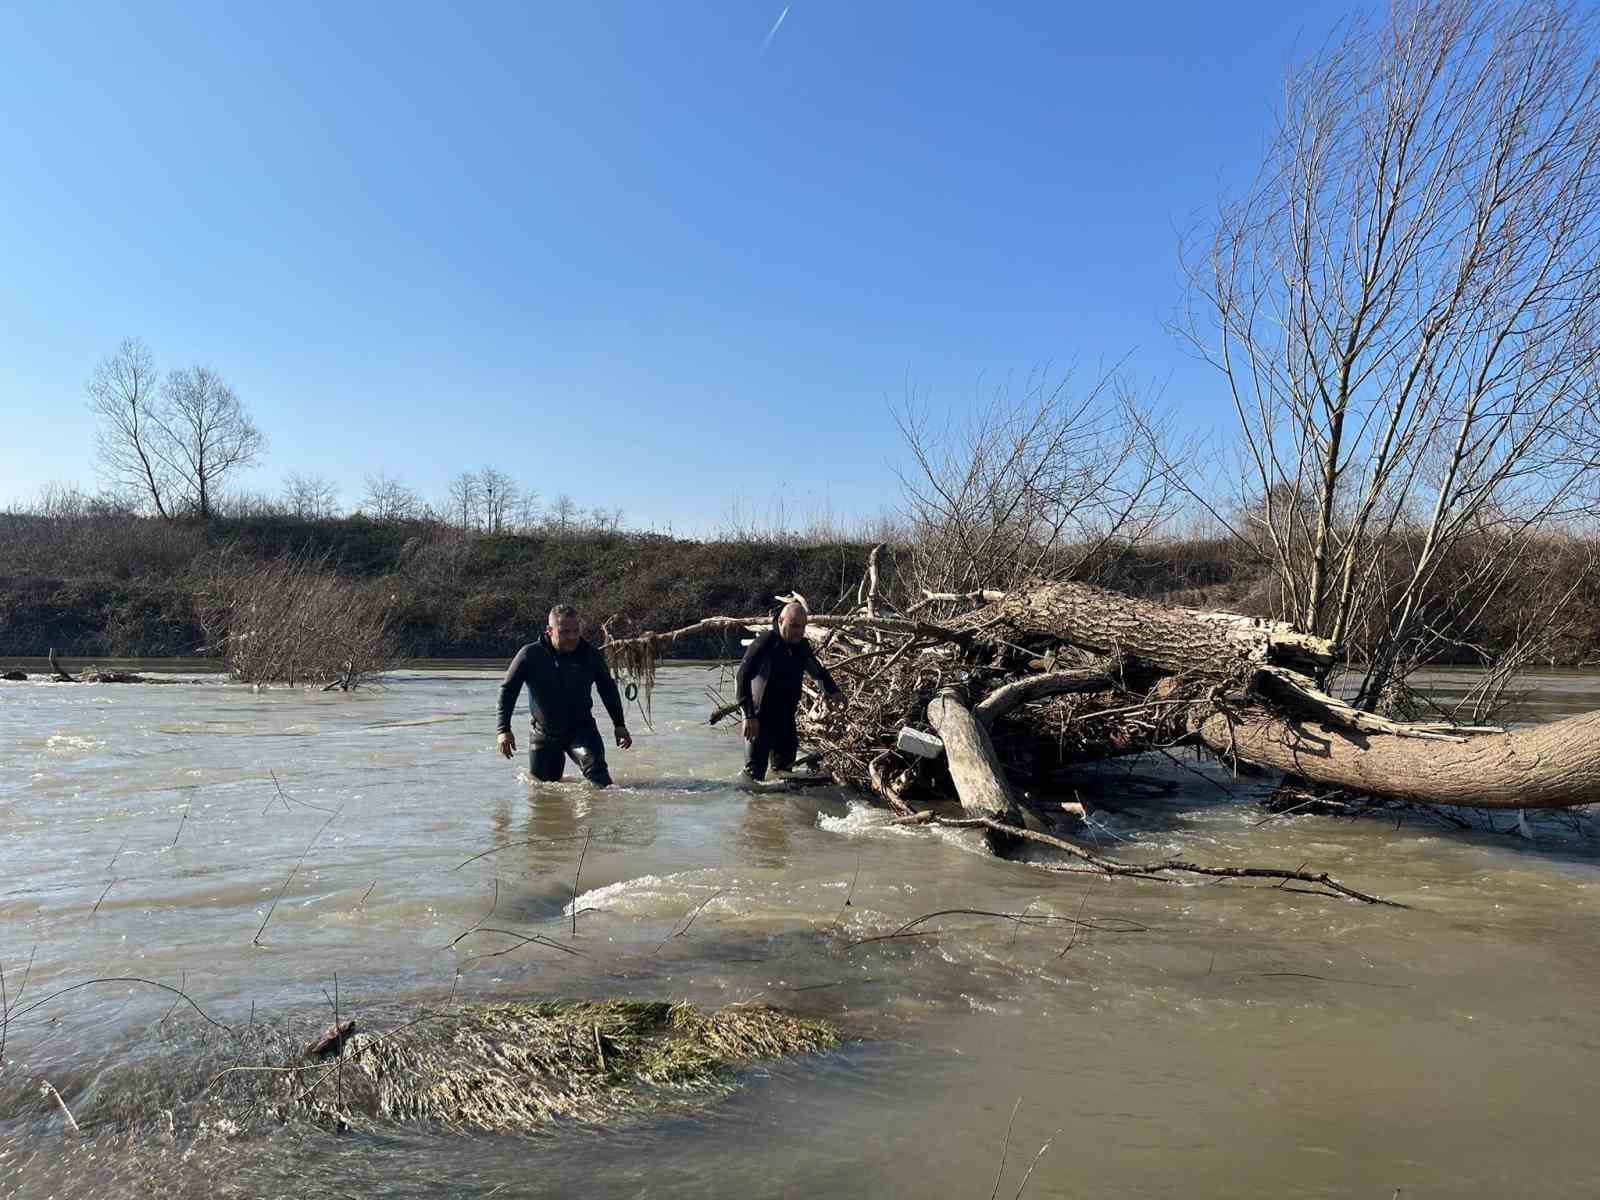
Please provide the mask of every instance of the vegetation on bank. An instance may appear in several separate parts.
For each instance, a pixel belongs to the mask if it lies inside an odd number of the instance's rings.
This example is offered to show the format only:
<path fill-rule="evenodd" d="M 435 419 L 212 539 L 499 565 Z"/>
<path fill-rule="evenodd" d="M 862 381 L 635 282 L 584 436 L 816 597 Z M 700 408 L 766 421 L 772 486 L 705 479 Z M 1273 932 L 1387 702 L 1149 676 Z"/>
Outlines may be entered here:
<path fill-rule="evenodd" d="M 52 516 L 0 513 L 0 656 L 44 656 L 52 646 L 67 656 L 201 657 L 215 652 L 206 627 L 206 603 L 222 570 L 243 574 L 289 560 L 324 563 L 358 601 L 380 601 L 391 613 L 390 629 L 398 653 L 411 657 L 503 657 L 536 634 L 554 602 L 577 604 L 592 635 L 606 620 L 615 634 L 688 625 L 709 612 L 764 612 L 775 594 L 797 588 L 822 612 L 835 607 L 857 587 L 871 546 L 861 542 L 784 538 L 696 541 L 631 532 L 484 534 L 429 520 L 315 519 L 279 516 L 176 522 L 122 513 Z M 1600 541 L 1547 535 L 1526 550 L 1523 569 L 1495 605 L 1451 612 L 1436 661 L 1473 663 L 1518 643 L 1530 614 L 1549 609 L 1554 598 L 1564 598 L 1557 630 L 1539 661 L 1560 666 L 1591 663 L 1600 647 L 1600 583 L 1591 569 Z M 1191 537 L 1099 546 L 1080 577 L 1132 595 L 1266 616 L 1282 615 L 1272 564 L 1250 546 L 1229 537 Z M 690 658 L 734 653 L 738 646 L 718 634 L 674 644 L 673 652 Z M 910 565 L 911 554 L 892 546 L 884 561 L 886 591 Z M 1464 551 L 1458 569 L 1469 572 L 1477 560 Z M 1439 590 L 1449 593 L 1449 564 Z"/>

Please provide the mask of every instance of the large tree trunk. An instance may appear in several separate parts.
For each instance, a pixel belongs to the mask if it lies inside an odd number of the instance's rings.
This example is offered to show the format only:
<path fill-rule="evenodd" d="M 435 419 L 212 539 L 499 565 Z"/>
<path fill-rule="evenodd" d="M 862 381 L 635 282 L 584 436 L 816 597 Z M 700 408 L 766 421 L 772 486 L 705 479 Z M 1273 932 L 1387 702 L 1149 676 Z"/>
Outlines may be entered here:
<path fill-rule="evenodd" d="M 1003 771 L 987 732 L 974 716 L 964 689 L 950 688 L 940 692 L 927 706 L 927 719 L 943 740 L 948 767 L 963 809 L 971 816 L 989 818 L 1021 827 L 1022 817 L 1004 777 Z"/>
<path fill-rule="evenodd" d="M 1301 671 L 1322 674 L 1340 650 L 1330 641 L 1301 634 L 1285 624 L 1144 601 L 1081 584 L 1048 584 L 1016 592 L 965 619 L 983 635 L 1024 643 L 1062 643 L 1135 662 L 1163 675 L 1248 685 L 1251 698 L 1234 712 L 1201 707 L 1194 729 L 1206 746 L 1221 755 L 1363 794 L 1429 804 L 1495 808 L 1554 808 L 1600 803 L 1600 712 L 1516 732 L 1452 730 L 1442 725 L 1406 725 L 1355 710 L 1323 692 Z M 996 693 L 1026 690 L 1039 684 L 1014 683 Z"/>
<path fill-rule="evenodd" d="M 1222 612 L 1209 612 L 1143 600 L 1078 583 L 1050 583 L 1010 593 L 998 603 L 978 610 L 961 623 L 984 634 L 1021 642 L 1041 637 L 1063 641 L 1098 654 L 1130 658 L 1164 673 L 1190 672 L 1200 669 L 1221 676 L 1235 668 L 1275 663 L 1319 678 L 1338 657 L 1338 648 L 1327 640 L 1300 633 L 1288 624 Z"/>
<path fill-rule="evenodd" d="M 1419 740 L 1381 733 L 1371 734 L 1316 722 L 1259 716 L 1237 719 L 1218 713 L 1203 720 L 1198 731 L 1205 744 L 1217 753 L 1314 781 L 1361 793 L 1428 804 L 1494 808 L 1555 808 L 1600 803 L 1600 715 L 1599 711 L 1513 732 L 1475 735 L 1461 742 Z"/>

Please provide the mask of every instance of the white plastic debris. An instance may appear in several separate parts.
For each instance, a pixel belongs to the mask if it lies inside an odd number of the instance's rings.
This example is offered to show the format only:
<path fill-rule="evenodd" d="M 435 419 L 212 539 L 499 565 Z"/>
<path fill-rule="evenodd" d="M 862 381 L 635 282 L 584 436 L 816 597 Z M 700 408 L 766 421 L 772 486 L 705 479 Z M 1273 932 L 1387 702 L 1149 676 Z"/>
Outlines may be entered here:
<path fill-rule="evenodd" d="M 896 745 L 900 751 L 924 758 L 931 759 L 938 758 L 944 751 L 942 740 L 935 735 L 918 730 L 910 726 L 904 726 L 899 732 Z"/>

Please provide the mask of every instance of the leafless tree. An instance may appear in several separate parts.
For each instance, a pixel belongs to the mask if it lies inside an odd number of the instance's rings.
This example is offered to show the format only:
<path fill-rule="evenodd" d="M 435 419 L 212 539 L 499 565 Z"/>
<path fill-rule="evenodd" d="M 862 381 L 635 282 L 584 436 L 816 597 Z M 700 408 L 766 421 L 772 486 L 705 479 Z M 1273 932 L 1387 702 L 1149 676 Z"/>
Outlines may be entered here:
<path fill-rule="evenodd" d="M 160 433 L 155 443 L 156 456 L 164 468 L 180 507 L 197 516 L 209 519 L 220 488 L 233 473 L 256 462 L 266 442 L 231 388 L 213 369 L 199 364 L 184 370 L 173 370 L 168 376 L 162 390 L 162 404 L 155 418 Z"/>
<path fill-rule="evenodd" d="M 505 531 L 510 514 L 515 510 L 519 496 L 519 488 L 509 475 L 494 468 L 486 466 L 479 472 L 477 477 L 484 531 L 491 533 L 500 533 Z"/>
<path fill-rule="evenodd" d="M 1600 397 L 1600 92 L 1592 16 L 1555 2 L 1487 4 L 1470 0 L 1399 0 L 1381 25 L 1354 24 L 1287 78 L 1282 109 L 1262 170 L 1243 196 L 1225 201 L 1183 255 L 1190 296 L 1179 330 L 1225 377 L 1241 429 L 1241 457 L 1255 528 L 1237 532 L 1262 544 L 1282 587 L 1283 613 L 1304 630 L 1343 641 L 1374 631 L 1358 651 L 1367 664 L 1358 703 L 1372 709 L 1422 656 L 1445 608 L 1491 603 L 1517 568 L 1519 544 L 1570 508 L 1593 458 L 1572 436 Z M 1493 552 L 1445 596 L 1439 572 L 1468 545 Z"/>
<path fill-rule="evenodd" d="M 555 498 L 547 512 L 547 521 L 553 530 L 559 534 L 566 534 L 573 526 L 580 510 L 577 505 L 569 495 L 562 493 Z"/>
<path fill-rule="evenodd" d="M 398 478 L 383 470 L 374 475 L 369 475 L 364 478 L 366 490 L 360 505 L 361 511 L 374 520 L 389 521 L 409 519 L 415 516 L 420 506 L 419 495 Z"/>
<path fill-rule="evenodd" d="M 450 520 L 463 529 L 471 529 L 477 521 L 481 499 L 479 480 L 475 473 L 465 470 L 450 481 L 448 493 Z"/>
<path fill-rule="evenodd" d="M 294 515 L 303 519 L 328 519 L 338 514 L 338 487 L 333 481 L 317 475 L 307 476 L 292 474 L 285 479 L 283 495 L 284 503 Z"/>
<path fill-rule="evenodd" d="M 524 488 L 518 498 L 516 506 L 517 527 L 524 532 L 534 529 L 539 523 L 542 510 L 539 492 L 535 490 Z"/>
<path fill-rule="evenodd" d="M 86 385 L 91 410 L 101 420 L 97 433 L 97 459 L 102 479 L 113 489 L 133 491 L 149 502 L 159 516 L 168 518 L 171 483 L 160 452 L 163 436 L 156 370 L 150 350 L 138 339 L 124 339 L 113 354 L 99 362 Z"/>
<path fill-rule="evenodd" d="M 1147 538 L 1170 513 L 1176 453 L 1164 447 L 1165 435 L 1151 410 L 1116 371 L 1105 373 L 1080 393 L 1072 390 L 1070 377 L 1054 379 L 1044 370 L 1032 372 L 1018 392 L 1003 386 L 959 420 L 938 428 L 927 412 L 909 401 L 896 414 L 912 463 L 901 474 L 913 553 L 909 576 L 913 589 L 936 594 L 964 594 L 981 589 L 1007 589 L 1026 579 L 1081 579 L 1111 552 Z"/>

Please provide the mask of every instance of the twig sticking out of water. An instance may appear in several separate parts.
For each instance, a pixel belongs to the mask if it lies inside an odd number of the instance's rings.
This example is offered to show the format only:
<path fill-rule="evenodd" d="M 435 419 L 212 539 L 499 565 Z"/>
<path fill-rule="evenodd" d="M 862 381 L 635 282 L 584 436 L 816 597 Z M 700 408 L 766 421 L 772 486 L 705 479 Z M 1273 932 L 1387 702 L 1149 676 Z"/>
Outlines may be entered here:
<path fill-rule="evenodd" d="M 192 805 L 192 800 L 185 807 L 179 825 L 169 849 L 175 847 L 186 823 L 189 812 Z"/>
<path fill-rule="evenodd" d="M 24 1016 L 63 996 L 86 987 L 102 984 L 137 984 L 150 987 L 176 995 L 210 1025 L 237 1038 L 233 1029 L 211 1017 L 185 992 L 178 988 L 142 977 L 98 977 L 69 985 L 49 994 L 24 1008 L 19 1009 L 20 997 L 12 1003 L 9 1015 L 11 1020 Z"/>
<path fill-rule="evenodd" d="M 1061 1130 L 1059 1130 L 1043 1143 L 1030 1164 L 1015 1195 L 1014 1200 L 1020 1200 L 1023 1193 L 1038 1163 L 1053 1143 L 1056 1137 L 1060 1135 Z"/>
<path fill-rule="evenodd" d="M 861 855 L 858 851 L 856 868 L 845 899 L 835 919 L 833 926 L 834 930 L 838 930 L 842 921 L 844 909 L 852 906 L 853 892 L 859 877 L 861 866 Z"/>
<path fill-rule="evenodd" d="M 1066 946 L 1058 953 L 1057 958 L 1061 958 L 1072 949 L 1078 938 L 1080 930 L 1084 928 L 1082 921 L 1082 915 L 1088 901 L 1090 888 L 1094 885 L 1092 883 L 1085 890 L 1076 915 L 1075 914 L 1073 931 Z"/>
<path fill-rule="evenodd" d="M 324 813 L 337 813 L 340 809 L 330 809 L 297 799 L 289 795 L 284 791 L 276 777 L 275 772 L 269 769 L 269 773 L 277 792 L 277 799 L 281 800 L 284 805 L 286 811 L 291 811 L 291 804 L 297 804 L 305 808 Z M 267 808 L 271 807 L 270 800 Z"/>
<path fill-rule="evenodd" d="M 493 896 L 489 910 L 470 927 L 454 938 L 445 948 L 448 949 L 453 947 L 466 937 L 482 927 L 483 923 L 493 915 L 498 905 L 499 880 L 496 876 L 493 881 Z"/>
<path fill-rule="evenodd" d="M 54 1099 L 60 1108 L 71 1132 L 75 1134 L 81 1134 L 81 1129 L 59 1093 L 49 1081 L 40 1077 L 41 1093 Z"/>
<path fill-rule="evenodd" d="M 996 1178 L 991 1194 L 990 1200 L 996 1200 L 1005 1165 L 1009 1147 L 1009 1141 L 1017 1112 L 1019 1108 L 1023 1098 L 1019 1095 L 1011 1113 L 1002 1147 L 1002 1151 Z"/>
<path fill-rule="evenodd" d="M 935 930 L 912 932 L 919 925 L 942 916 L 961 915 L 998 918 L 1019 924 L 1046 925 L 1053 923 L 1068 923 L 1090 929 L 1099 929 L 1120 933 L 1136 933 L 1149 931 L 1147 927 L 1127 919 L 1117 918 L 1119 925 L 1112 927 L 1046 913 L 1039 914 L 999 912 L 963 908 L 937 911 L 917 917 L 890 933 L 861 938 L 845 946 L 846 952 L 862 945 L 876 942 L 909 937 L 935 936 L 941 931 Z"/>
<path fill-rule="evenodd" d="M 106 896 L 114 885 L 121 880 L 119 877 L 113 877 L 108 883 L 91 910 L 91 916 L 95 915 Z"/>
<path fill-rule="evenodd" d="M 286 878 L 256 934 L 252 940 L 252 945 L 261 945 L 259 940 L 275 910 L 276 906 L 308 854 L 322 833 L 342 811 L 342 807 L 330 816 L 317 831 Z"/>
<path fill-rule="evenodd" d="M 583 835 L 532 838 L 519 842 L 513 842 L 493 847 L 472 856 L 457 865 L 451 871 L 456 871 L 481 859 L 510 849 L 538 845 L 553 845 L 563 842 L 584 840 L 586 844 L 590 835 L 588 831 Z"/>
<path fill-rule="evenodd" d="M 26 989 L 37 948 L 36 944 L 30 951 L 28 963 L 15 1001 L 8 1001 L 6 995 L 6 986 L 3 963 L 0 963 L 0 1071 L 3 1071 L 5 1063 L 4 1053 L 7 1032 L 13 1010 L 20 1004 Z"/>
<path fill-rule="evenodd" d="M 589 845 L 592 830 L 592 826 L 586 831 L 575 874 L 572 904 L 572 936 L 576 937 L 577 927 L 579 884 L 583 862 Z"/>
<path fill-rule="evenodd" d="M 1163 873 L 1187 873 L 1226 878 L 1259 878 L 1312 883 L 1328 889 L 1331 893 L 1372 904 L 1404 909 L 1406 905 L 1364 893 L 1344 885 L 1325 872 L 1287 871 L 1275 868 L 1208 866 L 1176 860 L 1137 864 L 1123 863 L 1100 857 L 1072 843 L 1045 833 L 1006 824 L 987 817 L 961 818 L 946 818 L 925 810 L 910 817 L 895 818 L 895 824 L 929 824 L 952 828 L 985 828 L 1006 836 L 1037 842 L 1062 851 L 1106 875 L 1160 878 Z"/>
<path fill-rule="evenodd" d="M 572 956 L 586 956 L 584 952 L 541 935 L 527 935 L 512 930 L 488 927 L 484 927 L 462 933 L 463 938 L 474 932 L 497 935 L 515 939 L 515 944 L 505 949 L 473 957 L 464 961 L 457 970 L 457 979 L 459 979 L 461 968 L 479 961 L 511 953 L 527 945 L 541 945 Z"/>
<path fill-rule="evenodd" d="M 714 899 L 724 893 L 727 889 L 718 889 L 706 898 L 694 909 L 681 927 L 663 939 L 653 951 L 652 955 L 656 954 L 670 940 L 684 935 L 704 908 Z"/>
<path fill-rule="evenodd" d="M 186 985 L 186 968 L 180 972 L 180 983 L 177 991 L 177 995 L 172 1005 L 157 1025 L 158 1029 L 165 1025 L 166 1021 L 171 1017 L 176 1010 L 184 994 L 184 989 Z"/>

